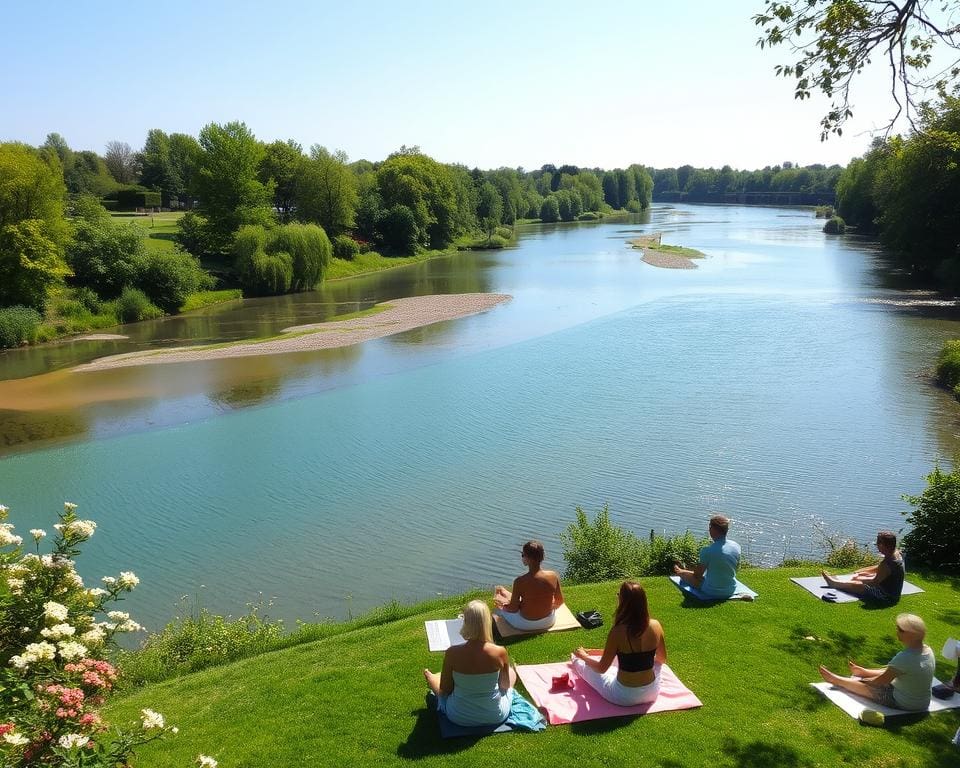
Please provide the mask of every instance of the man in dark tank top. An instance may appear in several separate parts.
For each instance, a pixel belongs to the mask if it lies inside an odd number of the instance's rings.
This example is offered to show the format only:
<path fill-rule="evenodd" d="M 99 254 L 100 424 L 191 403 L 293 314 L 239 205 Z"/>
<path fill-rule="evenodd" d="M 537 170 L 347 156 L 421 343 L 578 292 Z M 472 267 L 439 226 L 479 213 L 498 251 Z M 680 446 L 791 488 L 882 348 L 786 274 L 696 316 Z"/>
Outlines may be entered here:
<path fill-rule="evenodd" d="M 823 571 L 822 575 L 828 586 L 858 596 L 865 601 L 881 604 L 892 605 L 899 601 L 905 577 L 905 570 L 903 558 L 897 547 L 897 538 L 895 533 L 883 530 L 877 534 L 876 545 L 882 557 L 880 563 L 856 571 L 849 581 L 839 580 Z"/>

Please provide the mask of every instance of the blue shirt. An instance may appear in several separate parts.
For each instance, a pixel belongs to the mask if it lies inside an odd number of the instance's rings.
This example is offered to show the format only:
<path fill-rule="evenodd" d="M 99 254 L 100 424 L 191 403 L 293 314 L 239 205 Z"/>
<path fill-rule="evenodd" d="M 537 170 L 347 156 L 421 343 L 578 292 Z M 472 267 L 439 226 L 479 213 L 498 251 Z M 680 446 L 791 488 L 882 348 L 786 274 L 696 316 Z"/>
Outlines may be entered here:
<path fill-rule="evenodd" d="M 710 597 L 726 598 L 731 596 L 736 590 L 736 570 L 739 564 L 741 549 L 736 542 L 722 538 L 715 540 L 709 545 L 700 550 L 700 564 L 706 567 L 701 591 Z"/>

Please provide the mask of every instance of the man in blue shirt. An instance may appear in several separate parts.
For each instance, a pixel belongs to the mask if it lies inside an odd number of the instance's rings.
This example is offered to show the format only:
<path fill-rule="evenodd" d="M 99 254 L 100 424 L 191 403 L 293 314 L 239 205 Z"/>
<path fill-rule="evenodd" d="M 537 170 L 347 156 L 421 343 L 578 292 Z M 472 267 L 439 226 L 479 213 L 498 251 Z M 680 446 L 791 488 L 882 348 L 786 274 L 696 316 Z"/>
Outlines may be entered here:
<path fill-rule="evenodd" d="M 682 568 L 678 565 L 674 565 L 674 573 L 687 583 L 695 587 L 710 598 L 725 599 L 733 595 L 736 590 L 736 570 L 739 564 L 741 549 L 737 543 L 726 538 L 730 521 L 728 517 L 721 515 L 716 515 L 710 518 L 709 533 L 712 543 L 700 550 L 699 563 L 693 570 Z"/>

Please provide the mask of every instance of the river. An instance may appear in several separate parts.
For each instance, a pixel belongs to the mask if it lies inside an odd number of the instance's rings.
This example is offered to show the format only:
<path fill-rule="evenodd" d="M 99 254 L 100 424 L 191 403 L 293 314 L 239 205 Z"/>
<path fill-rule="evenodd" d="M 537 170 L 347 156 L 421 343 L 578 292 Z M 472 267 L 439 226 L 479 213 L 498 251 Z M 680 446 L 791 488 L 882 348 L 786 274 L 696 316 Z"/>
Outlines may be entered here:
<path fill-rule="evenodd" d="M 452 256 L 323 287 L 310 294 L 236 302 L 180 317 L 121 328 L 127 341 L 73 342 L 0 354 L 0 502 L 9 506 L 18 531 L 49 526 L 65 499 L 101 526 L 78 562 L 85 579 L 132 569 L 143 581 L 126 606 L 152 630 L 180 610 L 179 598 L 189 596 L 215 612 L 237 614 L 249 602 L 269 602 L 268 614 L 287 620 L 348 617 L 394 598 L 408 601 L 509 580 L 519 571 L 519 543 L 535 535 L 546 542 L 549 565 L 563 569 L 559 537 L 579 505 L 592 514 L 608 503 L 614 522 L 638 533 L 704 531 L 710 513 L 732 516 L 731 534 L 758 563 L 811 552 L 817 523 L 867 542 L 879 527 L 903 528 L 901 494 L 919 492 L 935 460 L 949 460 L 960 446 L 960 405 L 930 382 L 933 360 L 945 339 L 960 336 L 957 308 L 938 305 L 932 295 L 891 286 L 876 245 L 853 237 L 827 237 L 810 211 L 756 207 L 660 205 L 627 221 L 522 228 L 517 248 Z M 395 297 L 476 291 L 508 293 L 513 300 L 488 312 L 339 350 L 75 373 L 69 367 L 101 355 L 159 346 L 257 337 Z M 698 248 L 709 256 L 694 270 L 667 270 L 645 265 L 625 241 L 639 233 L 660 231 L 664 242 Z"/>

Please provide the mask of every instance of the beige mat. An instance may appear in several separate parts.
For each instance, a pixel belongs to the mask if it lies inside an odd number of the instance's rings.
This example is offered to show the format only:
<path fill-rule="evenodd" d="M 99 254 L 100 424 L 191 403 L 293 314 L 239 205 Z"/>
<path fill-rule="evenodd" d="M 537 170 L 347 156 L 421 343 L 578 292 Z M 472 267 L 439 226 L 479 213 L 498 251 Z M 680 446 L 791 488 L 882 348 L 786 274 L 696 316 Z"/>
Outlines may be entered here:
<path fill-rule="evenodd" d="M 559 608 L 555 609 L 556 619 L 554 625 L 547 630 L 526 631 L 517 629 L 508 624 L 506 620 L 497 615 L 493 616 L 494 623 L 497 631 L 501 638 L 526 635 L 539 634 L 545 631 L 549 632 L 569 630 L 580 628 L 581 626 L 572 613 L 567 605 L 563 604 Z"/>

